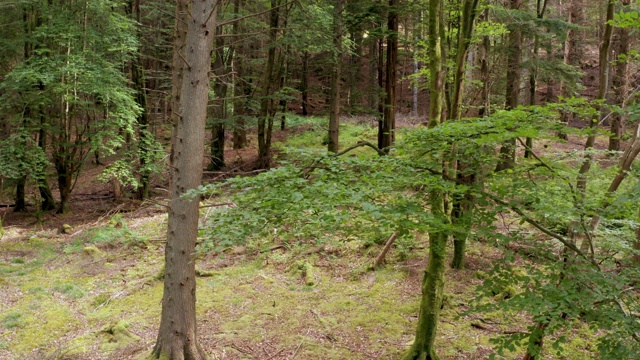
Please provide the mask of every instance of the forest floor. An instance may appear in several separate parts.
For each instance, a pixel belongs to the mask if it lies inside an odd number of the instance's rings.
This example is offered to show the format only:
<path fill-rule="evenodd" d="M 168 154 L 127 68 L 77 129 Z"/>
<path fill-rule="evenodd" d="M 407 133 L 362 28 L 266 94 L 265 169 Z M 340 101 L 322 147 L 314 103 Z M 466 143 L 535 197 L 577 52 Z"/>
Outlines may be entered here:
<path fill-rule="evenodd" d="M 0 212 L 5 232 L 0 238 L 0 359 L 142 359 L 149 355 L 155 341 L 160 320 L 166 212 L 161 203 L 165 181 L 157 180 L 155 200 L 143 202 L 127 201 L 116 202 L 111 198 L 109 185 L 94 180 L 101 167 L 89 164 L 76 188 L 72 202 L 72 214 L 64 215 Z M 419 246 L 407 256 L 398 256 L 392 249 L 383 268 L 373 271 L 368 268 L 382 246 L 367 246 L 362 239 L 337 239 L 322 246 L 273 247 L 271 251 L 260 252 L 239 246 L 201 256 L 196 263 L 198 273 L 197 290 L 198 338 L 212 359 L 397 359 L 412 344 L 417 319 L 423 270 L 425 266 L 427 240 L 416 235 Z M 438 332 L 437 346 L 442 359 L 486 359 L 494 352 L 490 339 L 501 334 L 525 330 L 531 322 L 509 323 L 500 312 L 484 318 L 465 314 L 484 273 L 503 255 L 487 242 L 473 242 L 469 245 L 466 270 L 447 270 L 446 299 Z M 587 359 L 591 357 L 586 340 L 593 334 L 577 324 L 565 347 L 565 359 Z M 290 134 L 289 144 L 308 141 L 309 127 L 276 133 L 276 141 L 285 142 Z M 251 158 L 253 149 L 238 153 L 228 151 L 230 169 L 240 169 L 243 160 Z M 519 350 L 499 358 L 520 358 L 523 351 Z M 61 232 L 64 223 L 72 228 Z"/>

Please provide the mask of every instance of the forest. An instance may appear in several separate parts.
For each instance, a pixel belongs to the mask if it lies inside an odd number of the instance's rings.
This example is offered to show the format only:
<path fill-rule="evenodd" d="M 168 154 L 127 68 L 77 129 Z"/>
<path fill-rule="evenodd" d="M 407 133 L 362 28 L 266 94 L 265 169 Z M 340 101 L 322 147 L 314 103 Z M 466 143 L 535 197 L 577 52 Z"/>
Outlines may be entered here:
<path fill-rule="evenodd" d="M 182 359 L 389 359 L 412 360 L 477 359 L 640 359 L 640 172 L 634 165 L 640 151 L 640 5 L 631 0 L 5 0 L 0 5 L 0 359 Z"/>

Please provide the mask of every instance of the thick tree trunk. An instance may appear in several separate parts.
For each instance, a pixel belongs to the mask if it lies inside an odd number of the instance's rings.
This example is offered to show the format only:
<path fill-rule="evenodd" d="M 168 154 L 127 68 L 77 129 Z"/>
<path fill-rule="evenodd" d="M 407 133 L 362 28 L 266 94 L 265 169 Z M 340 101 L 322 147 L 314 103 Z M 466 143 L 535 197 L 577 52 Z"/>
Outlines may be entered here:
<path fill-rule="evenodd" d="M 152 353 L 155 359 L 206 360 L 206 354 L 198 343 L 196 321 L 196 288 L 194 251 L 198 225 L 199 200 L 183 196 L 187 191 L 195 189 L 201 185 L 203 161 L 205 124 L 209 87 L 209 72 L 211 64 L 212 36 L 215 30 L 215 7 L 214 0 L 196 1 L 179 0 L 176 4 L 176 32 L 173 62 L 174 66 L 173 113 L 173 131 L 171 157 L 171 175 L 167 241 L 165 249 L 165 270 L 161 320 L 156 344 Z"/>
<path fill-rule="evenodd" d="M 37 184 L 38 188 L 41 198 L 41 211 L 47 211 L 55 209 L 56 205 L 53 195 L 47 180 L 46 171 L 46 167 L 44 163 L 39 166 L 39 172 L 36 177 Z M 46 144 L 45 119 L 44 113 L 41 112 L 40 117 L 40 127 L 38 139 L 38 145 L 44 153 L 46 150 Z"/>
<path fill-rule="evenodd" d="M 507 83 L 505 96 L 506 100 L 505 109 L 514 109 L 518 106 L 519 102 L 520 79 L 521 71 L 522 34 L 519 29 L 519 25 L 514 23 L 508 26 L 510 31 L 509 36 L 509 43 L 506 80 Z M 508 169 L 512 169 L 515 165 L 516 151 L 516 138 L 504 142 L 500 150 L 499 162 L 496 167 L 496 171 L 500 171 Z M 521 4 L 521 0 L 510 0 L 510 8 L 516 10 L 520 8 Z"/>
<path fill-rule="evenodd" d="M 70 209 L 69 204 L 70 196 L 73 184 L 72 177 L 72 173 L 70 167 L 69 160 L 63 159 L 56 162 L 55 163 L 57 174 L 59 192 L 60 198 L 60 202 L 56 213 L 61 214 L 68 213 Z"/>
<path fill-rule="evenodd" d="M 333 44 L 336 52 L 334 66 L 331 78 L 331 90 L 328 137 L 328 151 L 335 153 L 339 151 L 339 125 L 340 103 L 341 74 L 342 36 L 342 16 L 343 0 L 336 0 L 334 11 L 335 11 L 333 28 L 334 32 Z"/>
<path fill-rule="evenodd" d="M 16 212 L 21 212 L 26 211 L 25 190 L 26 180 L 26 176 L 21 176 L 23 177 L 18 178 L 16 184 L 16 189 L 14 205 L 15 204 L 13 211 Z"/>
<path fill-rule="evenodd" d="M 379 136 L 380 142 L 378 147 L 388 154 L 390 147 L 394 144 L 395 134 L 396 94 L 398 51 L 398 33 L 399 29 L 398 14 L 398 8 L 399 4 L 397 0 L 389 0 L 388 22 L 387 26 L 389 33 L 387 37 L 387 57 L 386 68 L 385 91 L 385 96 L 382 127 L 380 129 L 381 134 Z"/>

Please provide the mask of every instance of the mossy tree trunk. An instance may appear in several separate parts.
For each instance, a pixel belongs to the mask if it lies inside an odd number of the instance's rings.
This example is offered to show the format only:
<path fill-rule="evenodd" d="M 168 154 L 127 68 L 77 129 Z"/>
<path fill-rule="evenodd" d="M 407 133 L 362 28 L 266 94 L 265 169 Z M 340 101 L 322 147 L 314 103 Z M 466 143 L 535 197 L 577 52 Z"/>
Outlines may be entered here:
<path fill-rule="evenodd" d="M 459 120 L 461 116 L 462 100 L 464 93 L 465 67 L 467 63 L 467 56 L 469 49 L 473 32 L 473 27 L 476 15 L 476 11 L 478 4 L 478 0 L 465 0 L 463 3 L 457 42 L 455 73 L 454 72 L 453 94 L 451 104 L 451 109 L 448 118 L 454 121 Z M 467 193 L 452 197 L 453 203 L 452 221 L 457 227 L 454 237 L 454 256 L 451 266 L 455 269 L 461 269 L 464 264 L 464 258 L 467 238 L 470 231 L 470 214 L 472 207 L 471 196 Z M 456 176 L 459 180 L 467 185 L 472 186 L 476 178 L 474 174 L 468 171 L 470 167 L 463 159 L 457 159 L 457 172 Z"/>
<path fill-rule="evenodd" d="M 422 295 L 415 338 L 413 344 L 402 359 L 407 360 L 439 360 L 435 348 L 435 342 L 444 288 L 446 254 L 448 234 L 445 230 L 450 223 L 450 213 L 448 195 L 442 189 L 435 189 L 429 193 L 429 201 L 434 218 L 441 220 L 443 226 L 430 230 L 429 235 L 429 249 L 428 264 L 422 282 Z M 442 2 L 438 0 L 429 0 L 429 36 L 428 40 L 430 73 L 438 76 L 431 76 L 430 83 L 431 97 L 429 127 L 435 127 L 441 123 L 444 100 L 444 65 L 445 59 L 443 55 L 443 16 Z M 448 167 L 443 161 L 443 172 Z"/>
<path fill-rule="evenodd" d="M 187 191 L 195 189 L 201 185 L 205 126 L 209 88 L 209 74 L 211 63 L 212 40 L 215 29 L 215 9 L 219 3 L 212 0 L 200 1 L 181 0 L 176 2 L 176 34 L 173 60 L 174 68 L 172 99 L 173 105 L 173 134 L 172 134 L 170 199 L 168 214 L 168 230 L 165 251 L 165 269 L 161 319 L 157 340 L 151 356 L 158 359 L 205 360 L 207 355 L 197 341 L 195 260 L 194 253 L 197 234 L 199 210 L 199 200 L 183 196 Z"/>

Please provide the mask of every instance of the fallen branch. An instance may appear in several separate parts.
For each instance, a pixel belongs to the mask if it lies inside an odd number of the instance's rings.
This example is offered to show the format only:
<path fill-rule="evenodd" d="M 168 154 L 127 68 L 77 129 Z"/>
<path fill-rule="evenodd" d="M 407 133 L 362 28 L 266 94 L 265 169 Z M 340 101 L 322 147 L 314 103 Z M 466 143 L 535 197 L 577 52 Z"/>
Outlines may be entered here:
<path fill-rule="evenodd" d="M 373 264 L 373 269 L 377 268 L 384 261 L 385 257 L 391 246 L 393 244 L 397 237 L 398 233 L 394 232 L 384 245 L 384 247 L 376 259 Z"/>

